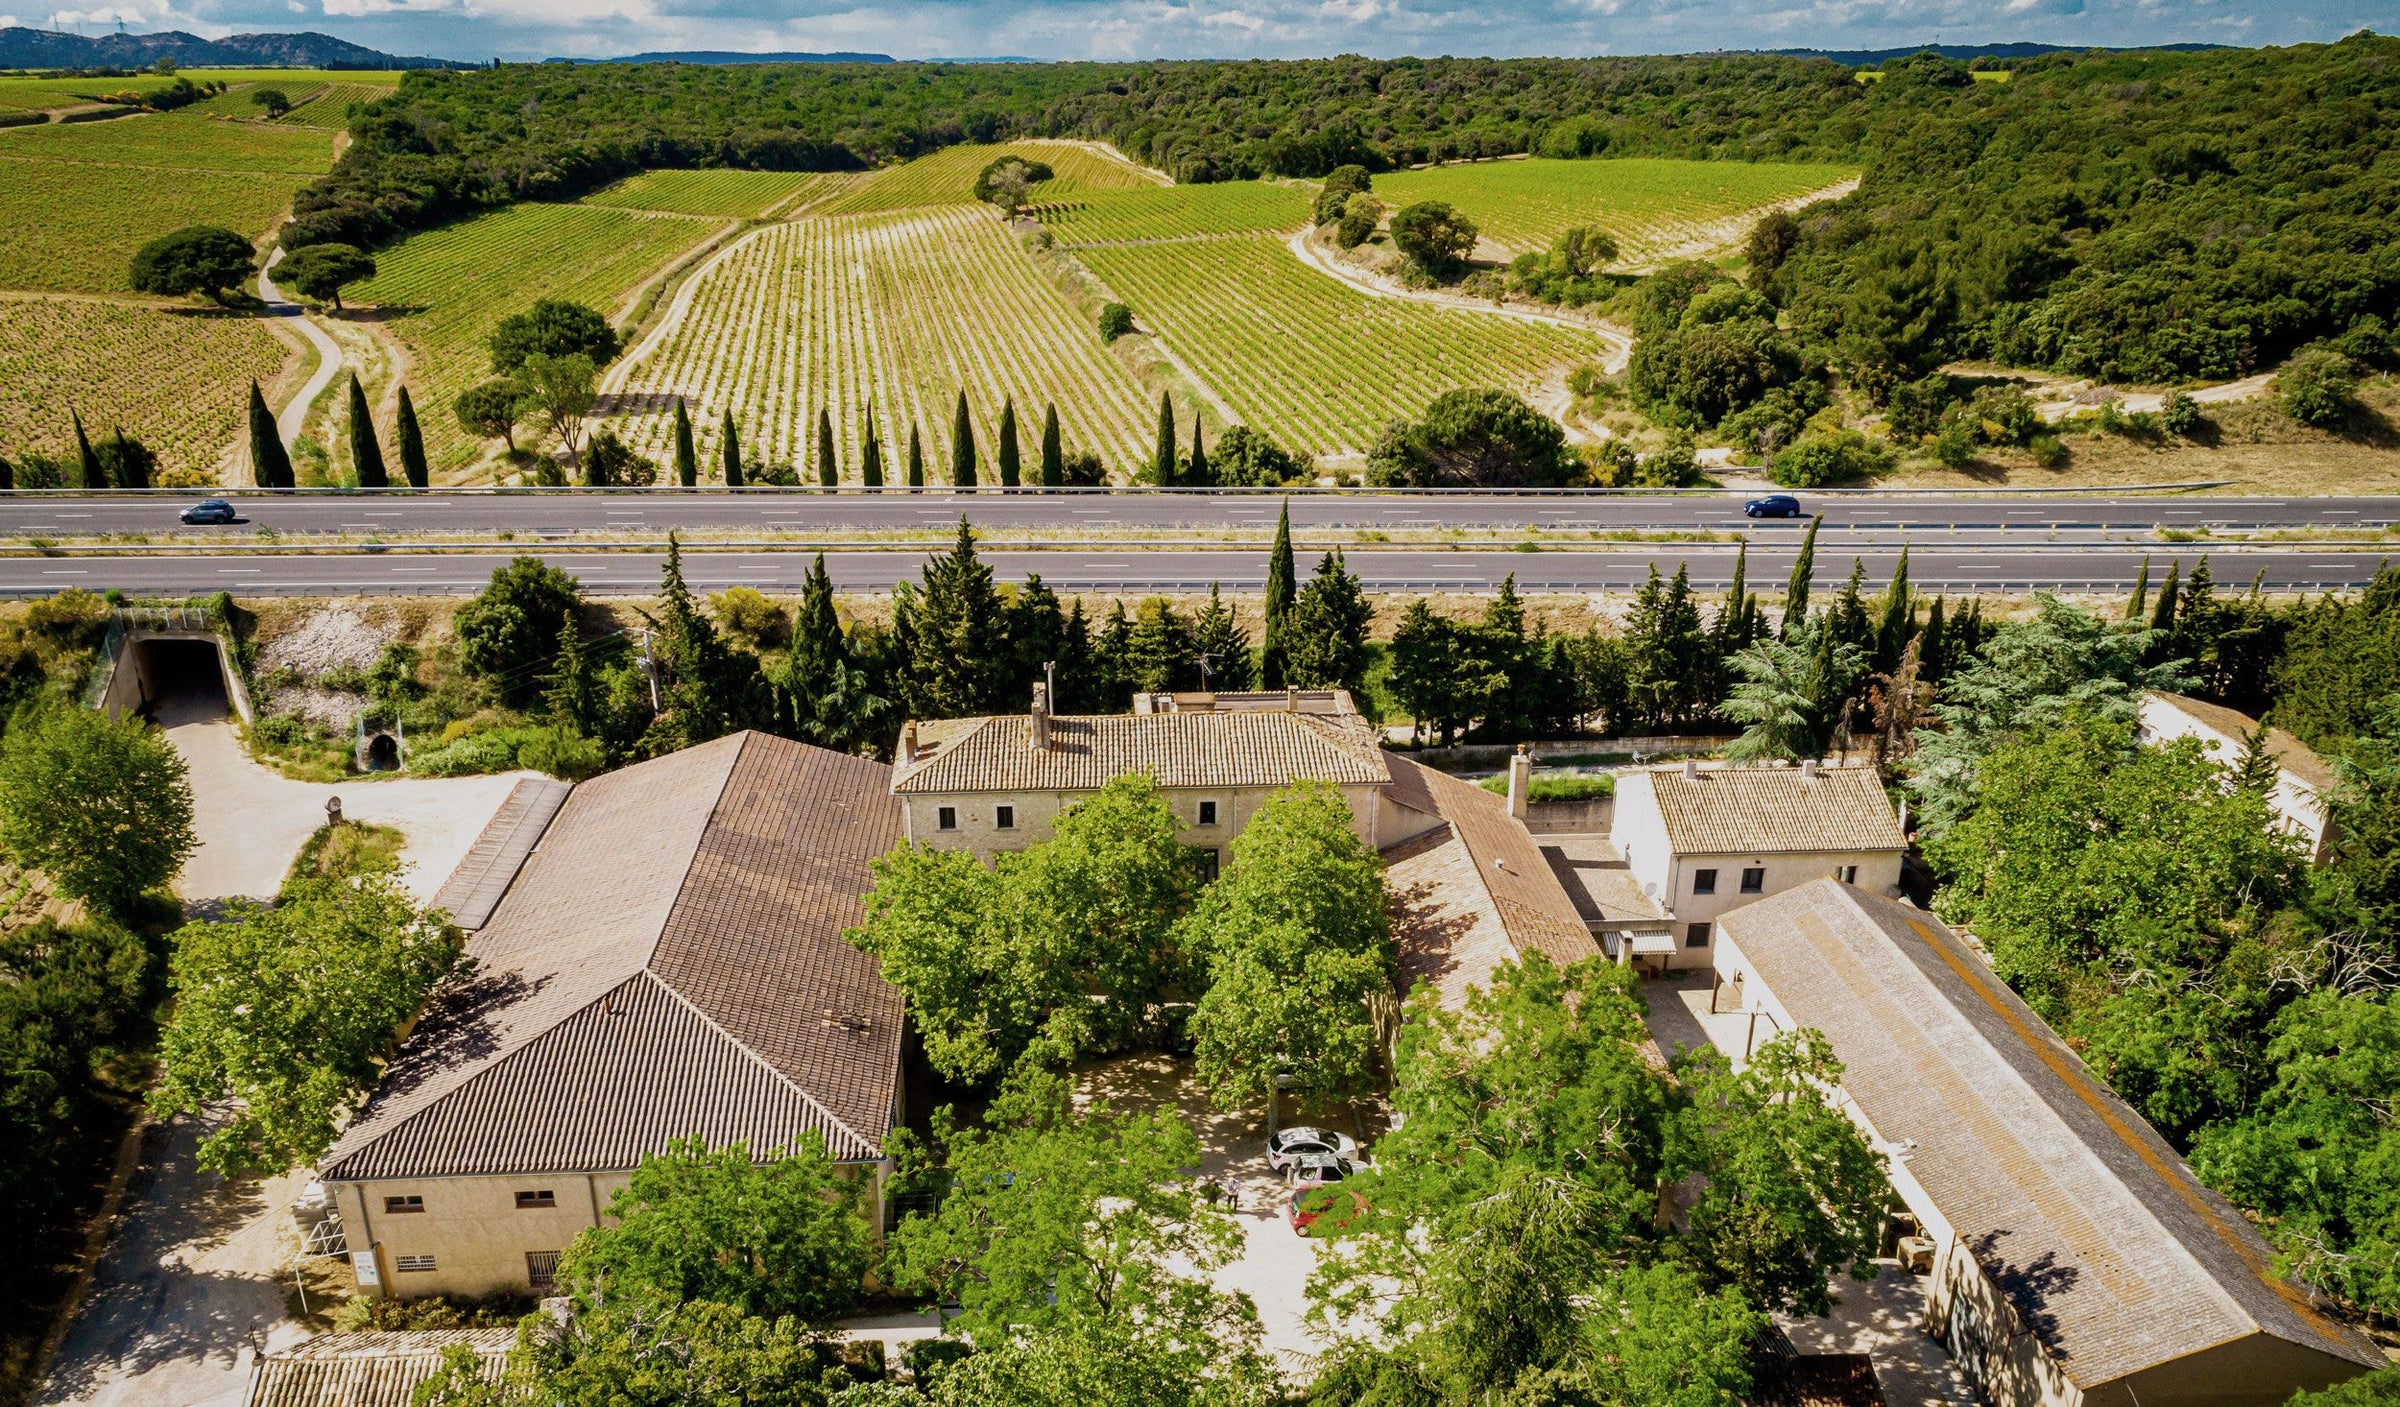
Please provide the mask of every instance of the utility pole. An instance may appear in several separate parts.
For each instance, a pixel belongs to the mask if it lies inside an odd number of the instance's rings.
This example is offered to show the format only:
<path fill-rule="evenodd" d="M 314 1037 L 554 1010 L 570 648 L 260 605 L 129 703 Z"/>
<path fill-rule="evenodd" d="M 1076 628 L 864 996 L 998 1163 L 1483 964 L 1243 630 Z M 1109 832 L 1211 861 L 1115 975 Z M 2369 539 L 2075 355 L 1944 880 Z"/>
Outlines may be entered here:
<path fill-rule="evenodd" d="M 646 626 L 641 628 L 644 672 L 648 683 L 651 702 L 654 714 L 660 711 L 661 707 L 656 665 L 652 651 L 652 629 Z"/>
<path fill-rule="evenodd" d="M 1210 685 L 1210 670 L 1215 657 L 1213 653 L 1203 652 L 1198 655 L 1197 659 L 1202 676 L 1202 692 L 1211 692 Z"/>

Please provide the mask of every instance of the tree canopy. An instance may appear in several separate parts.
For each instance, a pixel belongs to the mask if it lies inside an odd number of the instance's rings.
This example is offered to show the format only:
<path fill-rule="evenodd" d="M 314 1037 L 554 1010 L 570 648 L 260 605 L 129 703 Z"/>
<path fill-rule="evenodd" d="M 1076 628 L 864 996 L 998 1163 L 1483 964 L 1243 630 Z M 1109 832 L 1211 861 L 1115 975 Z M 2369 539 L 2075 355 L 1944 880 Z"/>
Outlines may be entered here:
<path fill-rule="evenodd" d="M 113 717 L 99 710 L 61 707 L 14 725 L 0 744 L 0 841 L 17 864 L 46 873 L 61 893 L 119 914 L 171 881 L 198 842 L 193 827 L 193 800 L 186 764 L 157 728 L 134 717 Z"/>
<path fill-rule="evenodd" d="M 167 296 L 205 294 L 221 303 L 255 273 L 255 254 L 250 241 L 232 230 L 204 225 L 187 227 L 149 241 L 136 252 L 131 262 L 130 281 L 134 291 Z"/>

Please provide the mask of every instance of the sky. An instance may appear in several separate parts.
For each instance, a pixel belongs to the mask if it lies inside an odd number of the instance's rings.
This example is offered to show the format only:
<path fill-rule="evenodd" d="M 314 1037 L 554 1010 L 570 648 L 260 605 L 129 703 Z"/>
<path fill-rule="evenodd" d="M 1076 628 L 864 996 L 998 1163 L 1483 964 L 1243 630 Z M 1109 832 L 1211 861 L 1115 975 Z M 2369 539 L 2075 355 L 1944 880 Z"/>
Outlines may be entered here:
<path fill-rule="evenodd" d="M 105 32 L 121 19 L 128 30 L 181 29 L 212 37 L 257 30 L 321 30 L 383 51 L 461 59 L 591 57 L 674 49 L 870 51 L 903 58 L 1012 56 L 1065 59 L 1300 57 L 1345 53 L 1497 56 L 1662 53 L 1741 48 L 1867 49 L 1933 42 L 2038 41 L 2071 45 L 2128 46 L 2188 41 L 2251 45 L 2328 41 L 2365 26 L 2387 34 L 2400 28 L 2400 0 L 1187 0 L 910 0 L 874 6 L 842 0 L 127 0 L 124 5 L 0 14 L 0 22 Z"/>

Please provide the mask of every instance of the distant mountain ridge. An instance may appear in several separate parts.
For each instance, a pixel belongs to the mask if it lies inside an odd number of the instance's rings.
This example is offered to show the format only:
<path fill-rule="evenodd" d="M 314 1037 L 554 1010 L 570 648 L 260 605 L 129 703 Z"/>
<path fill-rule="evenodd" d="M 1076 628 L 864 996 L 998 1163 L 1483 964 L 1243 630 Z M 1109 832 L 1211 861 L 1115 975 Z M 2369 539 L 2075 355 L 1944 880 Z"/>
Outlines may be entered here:
<path fill-rule="evenodd" d="M 1983 44 L 1925 44 L 1873 50 L 1778 49 L 1764 52 L 1783 57 L 1827 59 L 1848 67 L 1878 67 L 1887 60 L 1927 52 L 1958 61 L 1982 58 L 2028 58 L 2063 52 L 2082 52 L 2113 47 L 2168 52 L 2194 52 L 2233 47 L 2206 43 L 2176 43 L 2134 46 L 2078 46 L 2028 42 L 2007 42 Z"/>
<path fill-rule="evenodd" d="M 474 67 L 460 62 L 419 56 L 394 56 L 319 32 L 278 32 L 239 34 L 212 41 L 184 31 L 89 36 L 19 27 L 0 28 L 0 69 L 121 67 L 145 69 L 164 57 L 183 67 L 283 67 L 340 70 L 376 70 Z"/>
<path fill-rule="evenodd" d="M 880 53 L 783 51 L 753 53 L 738 51 L 655 51 L 607 58 L 551 58 L 543 62 L 577 64 L 621 64 L 673 62 L 703 65 L 723 65 L 789 63 L 864 63 L 887 64 L 897 62 L 892 56 Z"/>

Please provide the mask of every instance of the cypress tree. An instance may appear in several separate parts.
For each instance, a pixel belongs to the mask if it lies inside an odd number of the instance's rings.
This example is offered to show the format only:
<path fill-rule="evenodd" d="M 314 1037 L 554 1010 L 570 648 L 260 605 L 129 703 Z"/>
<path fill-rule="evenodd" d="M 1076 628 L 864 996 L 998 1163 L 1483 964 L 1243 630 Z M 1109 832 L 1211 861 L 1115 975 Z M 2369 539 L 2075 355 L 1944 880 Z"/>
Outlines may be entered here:
<path fill-rule="evenodd" d="M 1192 441 L 1192 446 L 1187 473 L 1187 482 L 1197 487 L 1208 487 L 1212 482 L 1203 440 L 1202 422 L 1196 413 Z"/>
<path fill-rule="evenodd" d="M 385 488 L 389 486 L 388 475 L 367 402 L 359 379 L 354 372 L 349 383 L 348 443 L 358 488 Z"/>
<path fill-rule="evenodd" d="M 977 469 L 977 454 L 967 399 L 962 387 L 958 395 L 955 410 L 951 454 L 954 487 L 971 490 L 976 485 Z"/>
<path fill-rule="evenodd" d="M 0 491 L 13 490 L 15 486 L 14 479 L 14 465 L 4 456 L 0 456 Z"/>
<path fill-rule="evenodd" d="M 1021 485 L 1021 466 L 1016 417 L 1012 396 L 1004 399 L 1004 406 L 998 432 L 997 458 L 1000 481 L 1004 488 L 1015 488 Z"/>
<path fill-rule="evenodd" d="M 1046 489 L 1054 489 L 1063 485 L 1063 451 L 1059 424 L 1054 402 L 1046 405 L 1044 425 L 1041 442 L 1040 483 Z"/>
<path fill-rule="evenodd" d="M 910 428 L 906 467 L 906 485 L 913 490 L 925 486 L 924 463 L 919 428 L 913 420 Z"/>
<path fill-rule="evenodd" d="M 1788 582 L 1780 631 L 1781 638 L 1788 642 L 1793 639 L 1797 630 L 1805 625 L 1812 577 L 1815 546 L 1822 514 L 1811 519 Z"/>
<path fill-rule="evenodd" d="M 421 431 L 409 389 L 404 384 L 399 391 L 395 431 L 397 451 L 405 480 L 413 488 L 424 489 L 429 487 L 429 468 Z"/>
<path fill-rule="evenodd" d="M 697 463 L 691 422 L 684 400 L 679 396 L 675 405 L 674 430 L 674 468 L 677 482 L 686 489 L 697 485 Z"/>
<path fill-rule="evenodd" d="M 2151 630 L 2162 633 L 2171 631 L 2175 627 L 2178 598 L 2178 583 L 2180 558 L 2173 560 L 2163 582 L 2150 623 Z"/>
<path fill-rule="evenodd" d="M 1905 544 L 1884 598 L 1882 617 L 1877 630 L 1875 648 L 1878 671 L 1888 673 L 1897 668 L 1908 639 L 1914 632 L 1915 607 L 1908 580 L 1908 549 Z"/>
<path fill-rule="evenodd" d="M 78 412 L 70 411 L 78 448 L 82 485 L 85 490 L 101 490 L 109 487 L 108 476 L 89 440 Z"/>
<path fill-rule="evenodd" d="M 1284 500 L 1266 582 L 1260 670 L 1261 686 L 1270 689 L 1285 687 L 1288 681 L 1288 632 L 1292 607 L 1296 596 L 1296 565 L 1290 539 L 1288 499 Z"/>
<path fill-rule="evenodd" d="M 150 487 L 149 470 L 155 458 L 146 449 L 126 436 L 120 425 L 113 428 L 112 457 L 115 467 L 116 487 L 127 489 L 145 489 Z"/>
<path fill-rule="evenodd" d="M 744 474 L 737 428 L 728 410 L 723 415 L 721 449 L 724 482 L 728 488 L 738 488 L 744 485 Z"/>
<path fill-rule="evenodd" d="M 2122 619 L 2129 622 L 2139 620 L 2146 609 L 2151 560 L 2145 556 L 2140 566 L 2134 586 L 2123 613 Z"/>
<path fill-rule="evenodd" d="M 839 473 L 833 433 L 828 409 L 821 406 L 817 437 L 816 457 L 820 485 L 829 488 L 838 487 Z"/>
<path fill-rule="evenodd" d="M 282 442 L 274 417 L 267 407 L 258 384 L 253 379 L 250 389 L 249 421 L 250 447 L 254 483 L 261 488 L 292 488 L 294 483 L 293 469 L 286 449 Z"/>
<path fill-rule="evenodd" d="M 1152 472 L 1152 483 L 1159 486 L 1170 486 L 1176 482 L 1176 431 L 1170 395 L 1162 389 L 1158 422 L 1157 441 Z"/>
<path fill-rule="evenodd" d="M 1937 596 L 1933 602 L 1920 638 L 1920 677 L 1929 684 L 1938 684 L 1946 671 L 1945 652 L 1949 646 L 1944 618 L 1945 607 L 1943 598 Z"/>
<path fill-rule="evenodd" d="M 1746 588 L 1746 566 L 1747 544 L 1746 539 L 1737 549 L 1737 558 L 1726 595 L 1714 623 L 1713 631 L 1720 654 L 1729 654 L 1751 643 L 1750 622 L 1751 607 Z"/>
<path fill-rule="evenodd" d="M 867 407 L 866 426 L 862 446 L 861 483 L 870 489 L 883 487 L 882 454 L 872 401 Z"/>

